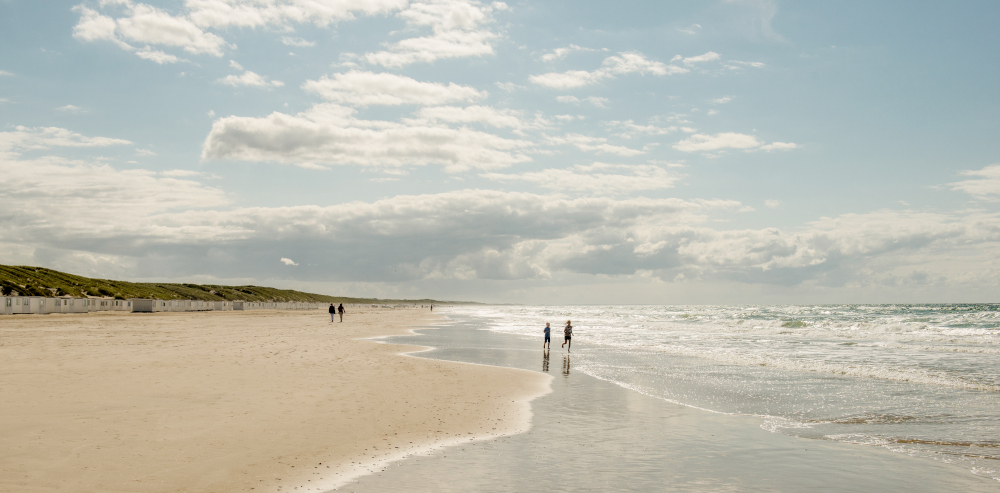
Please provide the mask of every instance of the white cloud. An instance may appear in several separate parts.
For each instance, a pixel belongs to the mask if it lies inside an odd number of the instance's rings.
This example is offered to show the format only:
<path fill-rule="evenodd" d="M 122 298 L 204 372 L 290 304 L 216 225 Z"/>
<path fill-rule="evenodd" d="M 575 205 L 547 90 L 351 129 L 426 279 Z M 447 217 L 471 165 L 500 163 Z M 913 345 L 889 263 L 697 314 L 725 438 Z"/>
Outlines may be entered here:
<path fill-rule="evenodd" d="M 336 274 L 344 279 L 545 279 L 560 272 L 628 276 L 643 271 L 667 281 L 680 277 L 694 281 L 722 280 L 792 286 L 808 283 L 851 286 L 907 282 L 916 269 L 952 283 L 986 282 L 996 286 L 996 269 L 967 269 L 965 263 L 980 264 L 995 256 L 1000 237 L 996 214 L 968 216 L 900 211 L 890 211 L 825 218 L 790 233 L 775 228 L 718 230 L 709 227 L 717 215 L 740 211 L 739 202 L 635 198 L 617 200 L 592 193 L 573 200 L 559 194 L 544 195 L 486 190 L 461 190 L 437 194 L 398 196 L 372 202 L 352 202 L 325 207 L 307 206 L 143 213 L 140 220 L 109 215 L 87 219 L 82 225 L 43 223 L 36 215 L 16 222 L 1 222 L 0 231 L 86 247 L 96 254 L 133 252 L 168 258 L 175 250 L 210 251 L 224 246 L 229 256 L 223 259 L 197 255 L 183 267 L 196 272 L 227 263 L 244 275 L 249 264 L 252 270 L 264 268 L 250 258 L 314 258 L 320 275 Z M 586 192 L 580 176 L 554 174 L 549 177 Z M 617 174 L 612 170 L 576 171 L 576 174 Z M 94 211 L 98 203 L 83 201 L 85 211 Z M 58 207 L 74 199 L 53 197 Z M 322 263 L 323 257 L 337 257 L 337 263 Z M 940 255 L 942 251 L 962 253 L 958 257 Z M 638 183 L 626 179 L 624 189 Z"/>
<path fill-rule="evenodd" d="M 115 20 L 110 17 L 102 15 L 98 12 L 81 5 L 74 7 L 74 11 L 80 13 L 81 18 L 74 28 L 73 35 L 78 39 L 89 41 L 105 40 L 116 41 L 115 31 L 117 27 Z"/>
<path fill-rule="evenodd" d="M 217 80 L 219 83 L 236 87 L 244 86 L 251 87 L 269 88 L 274 87 L 281 87 L 285 84 L 281 81 L 271 79 L 251 71 L 245 71 L 239 75 L 232 74 Z"/>
<path fill-rule="evenodd" d="M 592 96 L 581 99 L 577 97 L 569 95 L 561 95 L 556 97 L 556 101 L 564 103 L 570 103 L 577 104 L 583 102 L 587 102 L 596 107 L 606 108 L 609 101 L 609 99 L 604 97 Z"/>
<path fill-rule="evenodd" d="M 946 285 L 997 286 L 1000 273 L 993 265 L 1000 250 L 1000 214 L 979 212 L 936 213 L 888 210 L 823 218 L 791 231 L 776 229 L 717 229 L 721 219 L 744 208 L 736 201 L 632 198 L 616 199 L 602 194 L 669 188 L 677 177 L 658 166 L 592 165 L 511 175 L 485 174 L 489 179 L 534 183 L 558 191 L 549 195 L 474 189 L 423 195 L 401 195 L 371 202 L 356 201 L 328 206 L 250 207 L 233 209 L 224 192 L 183 177 L 199 176 L 183 169 L 159 173 L 143 170 L 118 170 L 110 166 L 52 157 L 21 159 L 19 151 L 67 146 L 125 145 L 123 140 L 84 136 L 65 129 L 18 127 L 0 136 L 0 238 L 18 238 L 20 248 L 39 248 L 51 252 L 51 266 L 72 258 L 106 258 L 118 265 L 169 267 L 178 275 L 237 272 L 242 276 L 265 277 L 286 263 L 259 259 L 305 259 L 317 275 L 369 281 L 420 279 L 545 279 L 561 274 L 634 276 L 640 273 L 669 282 L 681 278 L 695 282 L 719 280 L 789 286 L 811 285 L 855 287 L 897 285 L 929 279 Z M 996 166 L 966 173 L 980 179 L 995 179 Z M 996 187 L 980 192 L 955 183 L 956 189 L 995 197 Z M 565 191 L 583 193 L 579 198 L 567 198 Z M 107 210 L 129 210 L 131 214 L 108 214 Z"/>
<path fill-rule="evenodd" d="M 287 266 L 298 266 L 299 264 L 292 260 L 288 258 L 284 257 L 283 256 L 280 260 L 281 263 Z"/>
<path fill-rule="evenodd" d="M 362 106 L 377 105 L 402 105 L 407 104 L 430 105 L 438 105 L 459 102 L 470 102 L 484 98 L 489 94 L 469 86 L 463 86 L 453 83 L 447 84 L 417 81 L 408 77 L 387 73 L 377 73 L 357 71 L 351 71 L 346 73 L 334 74 L 332 78 L 325 76 L 318 80 L 308 80 L 302 86 L 305 90 L 316 93 L 328 101 L 343 104 Z"/>
<path fill-rule="evenodd" d="M 397 68 L 419 62 L 428 63 L 441 59 L 473 57 L 494 54 L 492 43 L 498 36 L 488 31 L 474 31 L 470 32 L 457 30 L 437 33 L 429 36 L 402 40 L 389 46 L 389 50 L 365 54 L 363 58 L 367 63 L 393 68 Z"/>
<path fill-rule="evenodd" d="M 972 177 L 972 179 L 957 182 L 948 184 L 954 190 L 964 192 L 980 200 L 996 200 L 1000 199 L 1000 164 L 994 164 L 983 168 L 979 170 L 967 170 L 959 172 L 961 175 Z"/>
<path fill-rule="evenodd" d="M 682 62 L 686 65 L 693 65 L 698 63 L 702 63 L 710 61 L 714 61 L 720 59 L 720 55 L 717 53 L 711 51 L 704 54 L 696 56 L 684 58 L 683 57 Z"/>
<path fill-rule="evenodd" d="M 592 72 L 577 70 L 573 70 L 561 73 L 550 73 L 530 76 L 529 79 L 535 84 L 557 89 L 568 89 L 581 87 L 598 82 L 609 77 L 608 72 L 599 70 Z"/>
<path fill-rule="evenodd" d="M 0 132 L 0 157 L 8 157 L 19 154 L 24 151 L 49 149 L 56 147 L 99 147 L 131 144 L 128 140 L 100 137 L 89 137 L 58 127 L 33 127 L 16 126 L 13 131 Z"/>
<path fill-rule="evenodd" d="M 737 61 L 729 61 L 727 65 L 725 65 L 726 68 L 732 70 L 741 70 L 745 67 L 762 68 L 766 66 L 763 62 L 755 62 Z"/>
<path fill-rule="evenodd" d="M 238 264 L 248 256 L 257 257 L 284 248 L 288 257 L 337 257 L 337 275 L 373 278 L 384 274 L 407 278 L 514 279 L 547 277 L 555 270 L 596 272 L 606 268 L 590 261 L 593 254 L 627 245 L 625 268 L 634 270 L 634 247 L 622 238 L 637 235 L 650 224 L 690 225 L 704 221 L 707 212 L 733 209 L 740 204 L 730 201 L 693 201 L 641 198 L 618 200 L 593 196 L 578 199 L 523 193 L 486 190 L 461 190 L 437 194 L 398 196 L 369 203 L 353 202 L 324 207 L 306 206 L 271 208 L 245 208 L 228 211 L 193 211 L 145 216 L 141 224 L 154 224 L 161 237 L 149 237 L 148 242 L 176 249 L 178 244 L 192 248 L 219 244 L 248 245 L 252 250 L 231 249 L 232 257 L 225 260 Z M 329 269 L 332 264 L 317 262 L 317 269 Z M 218 235 L 210 244 L 204 234 Z"/>
<path fill-rule="evenodd" d="M 228 0 L 186 0 L 185 3 L 189 10 L 188 17 L 196 24 L 203 27 L 223 28 L 234 27 L 257 27 L 272 26 L 283 27 L 293 23 L 311 23 L 318 26 L 327 26 L 338 21 L 355 19 L 355 15 L 373 16 L 386 14 L 405 8 L 408 4 L 407 0 L 340 0 L 336 1 L 298 0 L 260 0 L 250 1 Z"/>
<path fill-rule="evenodd" d="M 627 52 L 605 58 L 602 67 L 594 71 L 572 70 L 560 73 L 556 72 L 530 76 L 529 80 L 538 85 L 556 89 L 570 89 L 588 85 L 620 75 L 633 73 L 658 75 L 659 76 L 686 73 L 689 69 L 656 61 L 650 60 L 640 53 Z"/>
<path fill-rule="evenodd" d="M 518 85 L 512 82 L 495 82 L 496 86 L 502 90 L 509 93 L 519 89 L 525 89 L 525 86 Z"/>
<path fill-rule="evenodd" d="M 766 144 L 758 140 L 755 136 L 731 132 L 725 132 L 712 135 L 702 134 L 695 134 L 673 145 L 673 148 L 685 152 L 701 152 L 729 149 L 762 150 L 767 151 L 796 149 L 802 146 L 792 143 L 776 142 Z"/>
<path fill-rule="evenodd" d="M 590 152 L 594 152 L 624 156 L 633 156 L 643 154 L 644 151 L 621 146 L 608 144 L 606 138 L 592 137 L 579 134 L 568 134 L 562 137 L 547 137 L 546 142 L 550 145 L 572 145 L 583 151 Z"/>
<path fill-rule="evenodd" d="M 730 132 L 726 132 L 713 135 L 695 134 L 688 138 L 673 145 L 674 148 L 683 152 L 711 151 L 728 148 L 744 149 L 760 147 L 762 144 L 756 137 L 749 135 Z"/>
<path fill-rule="evenodd" d="M 456 107 L 452 106 L 423 107 L 415 114 L 419 120 L 436 121 L 441 121 L 453 123 L 480 123 L 494 127 L 523 128 L 529 125 L 522 120 L 522 112 L 508 109 L 498 109 L 486 106 Z"/>
<path fill-rule="evenodd" d="M 725 104 L 732 101 L 734 97 L 727 96 L 725 96 L 720 98 L 709 100 L 712 102 L 718 104 Z"/>
<path fill-rule="evenodd" d="M 769 208 L 776 209 L 780 207 L 781 205 L 781 201 L 773 199 L 769 199 L 764 202 L 765 206 Z"/>
<path fill-rule="evenodd" d="M 152 50 L 148 47 L 138 51 L 127 42 L 175 47 L 179 47 L 192 54 L 207 54 L 221 57 L 224 48 L 229 46 L 221 37 L 203 30 L 189 19 L 182 16 L 173 16 L 162 10 L 146 4 L 124 3 L 125 15 L 114 19 L 82 5 L 73 8 L 81 15 L 80 20 L 74 28 L 74 36 L 78 39 L 89 42 L 101 40 L 108 40 L 129 51 L 135 51 L 142 57 L 161 63 L 169 60 L 169 55 Z"/>
<path fill-rule="evenodd" d="M 204 173 L 196 171 L 190 170 L 175 169 L 163 171 L 159 173 L 161 176 L 172 177 L 191 177 L 204 176 Z"/>
<path fill-rule="evenodd" d="M 700 31 L 702 26 L 696 23 L 684 28 L 677 28 L 678 31 L 686 34 L 693 35 Z"/>
<path fill-rule="evenodd" d="M 106 14 L 79 4 L 74 10 L 80 14 L 80 20 L 74 28 L 74 37 L 89 42 L 101 40 L 111 41 L 123 49 L 160 64 L 179 61 L 175 56 L 149 47 L 154 46 L 178 47 L 190 53 L 222 56 L 225 48 L 235 48 L 218 35 L 205 30 L 212 29 L 272 27 L 279 30 L 291 30 L 290 24 L 311 23 L 322 27 L 338 21 L 354 19 L 356 15 L 374 16 L 386 14 L 406 8 L 410 3 L 406 0 L 217 0 L 185 0 L 183 12 L 172 14 L 151 5 L 124 1 L 100 1 L 101 9 L 111 13 Z M 286 36 L 281 39 L 286 44 L 299 47 L 312 46 L 312 42 Z M 138 49 L 128 43 L 146 44 L 144 49 Z"/>
<path fill-rule="evenodd" d="M 567 55 L 574 52 L 589 52 L 600 51 L 600 50 L 582 47 L 571 43 L 569 46 L 555 49 L 552 52 L 541 55 L 541 60 L 545 62 L 552 62 L 563 58 Z"/>
<path fill-rule="evenodd" d="M 313 41 L 309 41 L 301 38 L 296 38 L 285 36 L 281 38 L 281 42 L 285 45 L 289 46 L 302 47 L 313 47 L 317 44 Z"/>
<path fill-rule="evenodd" d="M 528 141 L 508 139 L 467 128 L 454 129 L 441 126 L 357 119 L 353 109 L 333 104 L 321 104 L 299 114 L 291 115 L 276 112 L 261 118 L 229 116 L 216 121 L 203 146 L 202 159 L 226 159 L 252 161 L 271 161 L 301 165 L 323 165 L 346 164 L 381 167 L 441 164 L 450 172 L 472 169 L 495 169 L 531 160 L 520 151 L 533 145 Z"/>
<path fill-rule="evenodd" d="M 71 104 L 67 104 L 67 105 L 55 108 L 60 111 L 73 112 L 80 112 L 81 108 L 77 106 Z"/>
<path fill-rule="evenodd" d="M 774 142 L 773 143 L 762 146 L 758 149 L 767 151 L 778 150 L 787 150 L 801 148 L 801 146 L 794 143 Z"/>
<path fill-rule="evenodd" d="M 432 62 L 439 59 L 474 57 L 494 54 L 493 43 L 500 36 L 482 27 L 492 21 L 492 10 L 506 10 L 506 4 L 499 2 L 486 6 L 475 0 L 428 0 L 412 3 L 397 15 L 413 28 L 429 27 L 432 31 L 431 35 L 405 39 L 388 45 L 386 50 L 365 54 L 360 57 L 368 63 L 388 67 L 399 67 L 419 62 Z"/>
<path fill-rule="evenodd" d="M 640 134 L 655 135 L 665 135 L 676 132 L 680 129 L 676 126 L 661 127 L 654 125 L 642 125 L 636 124 L 631 120 L 625 121 L 610 121 L 606 124 L 610 127 L 624 129 L 618 135 L 625 138 L 633 138 Z"/>
<path fill-rule="evenodd" d="M 0 238 L 24 238 L 28 244 L 49 239 L 49 246 L 56 246 L 63 241 L 73 244 L 72 238 L 79 238 L 78 247 L 100 239 L 113 237 L 122 242 L 134 244 L 137 234 L 157 238 L 157 226 L 149 224 L 129 224 L 127 218 L 176 210 L 222 206 L 229 202 L 221 191 L 187 180 L 158 176 L 155 172 L 144 170 L 118 170 L 105 164 L 70 160 L 48 155 L 31 159 L 21 158 L 22 151 L 43 151 L 63 147 L 100 147 L 130 144 L 126 140 L 102 137 L 88 137 L 59 127 L 32 128 L 20 126 L 0 134 L 0 191 Z M 131 211 L 128 215 L 112 211 Z"/>
<path fill-rule="evenodd" d="M 9 77 L 14 75 L 14 74 L 8 71 L 2 70 L 0 70 L 0 77 L 5 77 L 3 76 Z"/>
<path fill-rule="evenodd" d="M 147 46 L 135 54 L 141 58 L 149 60 L 159 64 L 172 63 L 177 63 L 180 59 L 173 55 L 158 50 L 154 50 Z"/>
<path fill-rule="evenodd" d="M 487 173 L 480 175 L 486 178 L 497 181 L 506 182 L 515 181 L 532 183 L 542 187 L 558 191 L 586 192 L 599 194 L 629 192 L 664 189 L 673 187 L 679 176 L 660 167 L 653 165 L 622 165 L 599 163 L 588 165 L 579 165 L 564 169 L 547 169 L 535 172 L 528 172 L 517 174 Z"/>

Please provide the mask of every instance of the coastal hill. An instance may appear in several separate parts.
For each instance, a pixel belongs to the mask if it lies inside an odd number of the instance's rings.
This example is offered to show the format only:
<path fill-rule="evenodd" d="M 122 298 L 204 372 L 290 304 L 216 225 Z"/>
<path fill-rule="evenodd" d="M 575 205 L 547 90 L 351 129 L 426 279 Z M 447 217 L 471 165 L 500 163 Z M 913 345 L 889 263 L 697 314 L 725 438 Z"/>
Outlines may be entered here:
<path fill-rule="evenodd" d="M 237 286 L 208 285 L 185 283 L 140 283 L 83 277 L 40 267 L 0 265 L 0 292 L 5 295 L 57 297 L 61 296 L 84 297 L 108 297 L 120 299 L 145 298 L 167 300 L 178 299 L 212 301 L 236 300 L 260 302 L 314 302 L 337 303 L 409 303 L 422 304 L 441 303 L 456 304 L 456 302 L 445 302 L 427 299 L 413 300 L 392 300 L 369 298 L 340 297 L 251 285 Z"/>

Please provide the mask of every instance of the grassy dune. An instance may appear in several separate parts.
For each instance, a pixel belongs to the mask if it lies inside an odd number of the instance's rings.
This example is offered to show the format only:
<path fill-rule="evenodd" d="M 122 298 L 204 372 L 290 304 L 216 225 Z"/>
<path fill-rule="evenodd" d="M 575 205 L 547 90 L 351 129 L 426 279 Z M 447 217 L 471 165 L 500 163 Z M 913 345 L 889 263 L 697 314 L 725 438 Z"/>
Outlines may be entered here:
<path fill-rule="evenodd" d="M 177 299 L 186 299 L 211 301 L 234 300 L 276 302 L 395 303 L 403 302 L 420 304 L 441 303 L 434 300 L 383 300 L 368 298 L 339 297 L 251 285 L 236 286 L 207 285 L 183 283 L 140 283 L 83 277 L 40 267 L 0 265 L 0 290 L 4 295 L 41 296 L 50 297 L 63 296 L 84 297 L 88 296 L 126 299 L 130 298 Z"/>

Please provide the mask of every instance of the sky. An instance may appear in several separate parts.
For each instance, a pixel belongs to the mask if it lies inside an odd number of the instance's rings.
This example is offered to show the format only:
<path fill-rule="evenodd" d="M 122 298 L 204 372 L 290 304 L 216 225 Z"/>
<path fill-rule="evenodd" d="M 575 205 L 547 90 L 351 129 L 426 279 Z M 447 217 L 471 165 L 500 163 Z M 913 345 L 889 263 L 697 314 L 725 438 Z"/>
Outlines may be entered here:
<path fill-rule="evenodd" d="M 793 2 L 761 0 L 677 1 L 274 0 L 64 1 L 0 0 L 0 264 L 43 266 L 86 276 L 129 280 L 268 285 L 334 295 L 542 304 L 755 304 L 1000 302 L 1000 2 Z"/>

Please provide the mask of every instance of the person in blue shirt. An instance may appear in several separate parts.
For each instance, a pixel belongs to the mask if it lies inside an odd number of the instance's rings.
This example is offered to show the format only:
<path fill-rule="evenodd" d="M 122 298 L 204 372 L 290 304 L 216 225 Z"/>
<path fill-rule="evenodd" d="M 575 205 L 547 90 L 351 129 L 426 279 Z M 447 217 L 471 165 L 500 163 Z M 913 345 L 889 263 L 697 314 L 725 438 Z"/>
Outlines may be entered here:
<path fill-rule="evenodd" d="M 551 342 L 550 336 L 551 332 L 550 324 L 546 323 L 544 330 L 544 336 L 543 349 L 550 348 Z"/>

